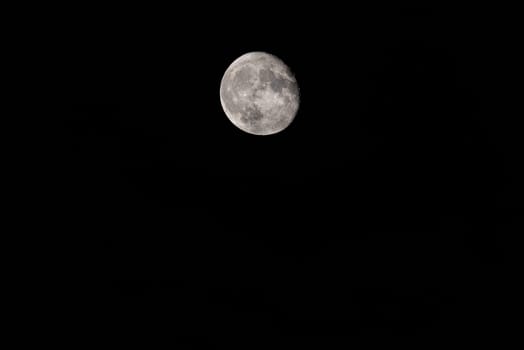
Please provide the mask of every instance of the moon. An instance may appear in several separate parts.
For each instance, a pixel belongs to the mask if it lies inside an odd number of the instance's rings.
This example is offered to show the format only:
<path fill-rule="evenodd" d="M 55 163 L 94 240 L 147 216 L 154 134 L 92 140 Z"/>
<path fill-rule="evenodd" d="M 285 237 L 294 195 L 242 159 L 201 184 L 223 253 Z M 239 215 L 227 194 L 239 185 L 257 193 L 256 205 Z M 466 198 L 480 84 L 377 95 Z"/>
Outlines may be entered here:
<path fill-rule="evenodd" d="M 263 52 L 250 52 L 241 56 L 232 62 L 225 72 L 220 84 L 220 98 L 223 109 L 229 120 L 238 128 L 253 135 L 269 135 L 278 133 L 287 128 L 294 119 L 299 108 L 300 101 L 299 88 L 294 75 L 286 64 L 280 59 L 273 55 Z"/>

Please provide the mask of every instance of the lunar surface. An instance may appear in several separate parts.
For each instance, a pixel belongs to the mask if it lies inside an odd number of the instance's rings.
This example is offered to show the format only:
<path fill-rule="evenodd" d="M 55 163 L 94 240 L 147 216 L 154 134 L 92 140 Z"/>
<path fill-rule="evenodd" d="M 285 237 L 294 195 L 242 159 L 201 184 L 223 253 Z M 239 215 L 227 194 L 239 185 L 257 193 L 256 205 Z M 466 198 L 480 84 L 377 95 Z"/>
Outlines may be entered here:
<path fill-rule="evenodd" d="M 231 122 L 240 129 L 248 133 L 256 135 L 269 135 L 277 133 L 288 127 L 295 117 L 299 107 L 299 89 L 294 75 L 283 61 L 273 55 L 262 52 L 250 52 L 239 57 L 228 67 L 221 81 L 220 92 L 221 103 L 225 113 Z"/>

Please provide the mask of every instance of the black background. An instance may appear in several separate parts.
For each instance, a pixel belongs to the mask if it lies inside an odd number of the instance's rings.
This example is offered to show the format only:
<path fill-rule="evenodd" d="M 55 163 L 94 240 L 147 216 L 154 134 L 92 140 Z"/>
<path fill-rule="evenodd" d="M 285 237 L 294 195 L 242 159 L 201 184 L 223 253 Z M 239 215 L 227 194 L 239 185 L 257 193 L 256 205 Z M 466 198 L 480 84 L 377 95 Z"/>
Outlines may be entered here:
<path fill-rule="evenodd" d="M 282 4 L 265 3 L 193 8 L 82 9 L 70 14 L 71 27 L 62 58 L 67 76 L 66 91 L 69 114 L 63 127 L 67 153 L 63 174 L 65 223 L 74 238 L 63 246 L 82 266 L 72 274 L 78 282 L 66 292 L 74 318 L 79 318 L 88 338 L 102 334 L 120 342 L 161 342 L 170 346 L 237 347 L 332 347 L 336 344 L 350 345 L 359 340 L 397 344 L 424 341 L 420 344 L 454 338 L 482 341 L 508 335 L 512 288 L 510 242 L 513 226 L 514 155 L 510 116 L 500 111 L 498 74 L 500 43 L 485 14 L 422 7 L 360 8 L 316 4 L 287 7 Z M 295 121 L 282 133 L 264 137 L 249 135 L 233 127 L 222 111 L 219 98 L 220 78 L 230 63 L 247 51 L 267 51 L 281 58 L 294 71 L 301 90 L 301 106 Z"/>

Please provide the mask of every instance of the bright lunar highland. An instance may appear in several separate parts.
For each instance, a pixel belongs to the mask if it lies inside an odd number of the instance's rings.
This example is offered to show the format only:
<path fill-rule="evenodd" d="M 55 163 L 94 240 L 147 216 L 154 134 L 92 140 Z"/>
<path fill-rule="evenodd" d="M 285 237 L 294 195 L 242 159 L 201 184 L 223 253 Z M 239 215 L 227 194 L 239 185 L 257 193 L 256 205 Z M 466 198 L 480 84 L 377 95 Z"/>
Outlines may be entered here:
<path fill-rule="evenodd" d="M 250 52 L 239 57 L 228 67 L 222 79 L 220 89 L 220 97 L 222 106 L 226 115 L 233 124 L 245 132 L 256 135 L 269 135 L 277 133 L 287 128 L 296 116 L 300 102 L 299 89 L 295 77 L 287 65 L 281 60 L 273 55 L 263 52 Z"/>

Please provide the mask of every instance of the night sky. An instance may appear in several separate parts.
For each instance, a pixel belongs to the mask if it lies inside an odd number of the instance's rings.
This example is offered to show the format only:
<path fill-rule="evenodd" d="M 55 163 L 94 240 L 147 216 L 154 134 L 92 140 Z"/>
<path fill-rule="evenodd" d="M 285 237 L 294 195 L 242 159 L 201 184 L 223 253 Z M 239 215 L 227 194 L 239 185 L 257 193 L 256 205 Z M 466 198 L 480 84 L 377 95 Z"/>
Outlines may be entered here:
<path fill-rule="evenodd" d="M 350 347 L 358 342 L 421 345 L 454 339 L 483 341 L 503 337 L 509 332 L 508 312 L 513 282 L 511 246 L 515 216 L 514 135 L 507 115 L 494 99 L 501 89 L 490 66 L 496 64 L 497 39 L 476 14 L 421 8 L 360 9 L 342 6 L 301 5 L 297 7 L 269 4 L 193 9 L 91 9 L 92 15 L 79 12 L 65 46 L 68 81 L 66 102 L 70 117 L 64 123 L 67 157 L 63 165 L 65 216 L 71 235 L 86 240 L 65 249 L 84 258 L 76 278 L 79 284 L 69 292 L 72 312 L 84 320 L 87 334 L 110 336 L 116 343 L 161 342 L 172 348 L 335 348 L 335 343 Z M 295 73 L 301 92 L 301 107 L 291 127 L 272 136 L 254 136 L 237 129 L 223 113 L 218 92 L 222 75 L 233 60 L 248 51 L 266 51 L 282 59 Z"/>

